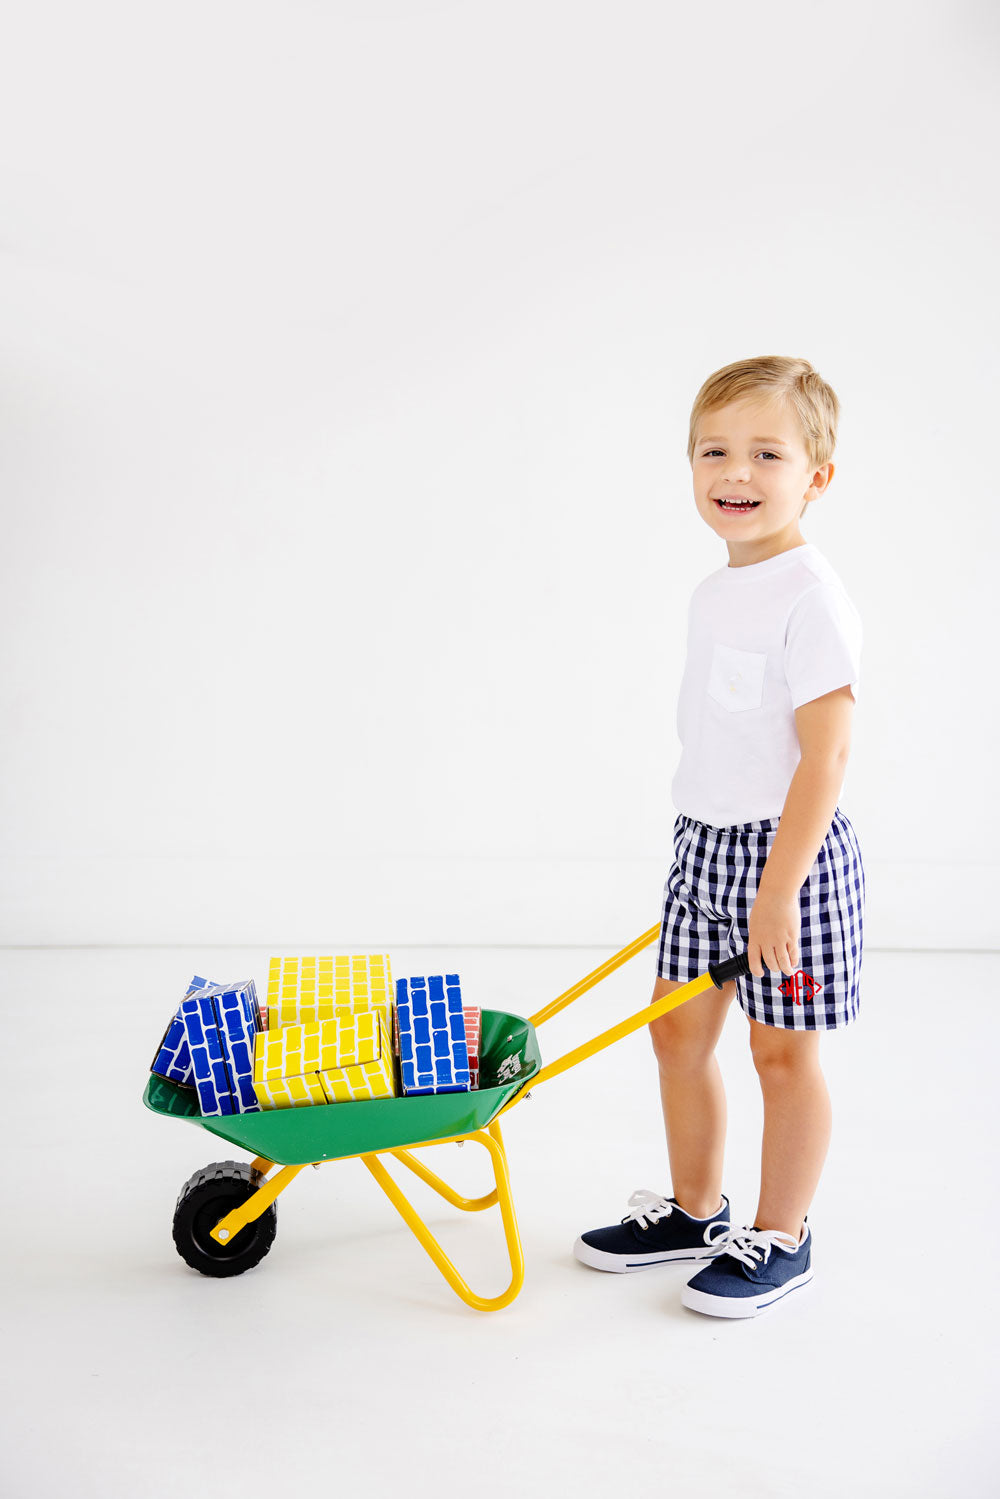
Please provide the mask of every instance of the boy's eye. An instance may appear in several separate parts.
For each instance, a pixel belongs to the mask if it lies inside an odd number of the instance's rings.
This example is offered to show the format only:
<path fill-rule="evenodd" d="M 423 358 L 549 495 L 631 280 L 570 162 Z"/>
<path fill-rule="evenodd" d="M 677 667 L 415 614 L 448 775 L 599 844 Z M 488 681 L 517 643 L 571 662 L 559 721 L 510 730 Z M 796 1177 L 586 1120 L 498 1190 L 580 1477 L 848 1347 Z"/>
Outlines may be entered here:
<path fill-rule="evenodd" d="M 767 450 L 762 450 L 763 456 L 773 458 L 777 461 L 780 461 L 780 455 L 775 454 Z M 713 456 L 714 454 L 723 451 L 716 449 L 705 451 L 705 453 L 701 456 Z"/>

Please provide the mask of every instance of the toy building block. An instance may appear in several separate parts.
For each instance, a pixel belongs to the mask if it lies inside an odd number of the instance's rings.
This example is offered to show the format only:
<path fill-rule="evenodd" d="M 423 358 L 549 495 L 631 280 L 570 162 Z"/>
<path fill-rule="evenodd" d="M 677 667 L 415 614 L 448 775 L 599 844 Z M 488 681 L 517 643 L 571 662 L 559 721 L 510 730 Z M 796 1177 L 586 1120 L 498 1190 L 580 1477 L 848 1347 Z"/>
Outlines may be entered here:
<path fill-rule="evenodd" d="M 310 1022 L 305 1024 L 292 1024 L 262 1033 L 255 1039 L 253 1080 L 256 1097 L 263 1109 L 325 1104 L 327 1100 L 319 1076 L 322 1064 L 336 1065 L 336 1050 L 323 1042 L 321 1022 Z"/>
<path fill-rule="evenodd" d="M 328 1100 L 323 1090 L 318 1074 L 305 1074 L 282 1078 L 274 1078 L 258 1081 L 255 1077 L 254 1084 L 255 1094 L 262 1110 L 266 1110 L 327 1104 Z"/>
<path fill-rule="evenodd" d="M 481 1031 L 481 1008 L 477 1006 L 463 1006 L 463 1015 L 465 1023 L 466 1038 L 470 1075 L 470 1089 L 479 1089 L 479 1062 Z"/>
<path fill-rule="evenodd" d="M 235 1110 L 214 1008 L 210 998 L 196 994 L 182 1001 L 179 1012 L 192 1058 L 194 1083 L 197 1090 L 201 1114 L 205 1117 L 233 1114 Z"/>
<path fill-rule="evenodd" d="M 252 979 L 245 985 L 223 989 L 221 993 L 211 992 L 214 1004 L 236 1112 L 254 1112 L 260 1109 L 253 1086 L 253 1048 L 255 1036 L 261 1032 L 261 1018 L 254 984 Z"/>
<path fill-rule="evenodd" d="M 481 1008 L 477 1006 L 463 1006 L 463 1017 L 465 1021 L 466 1038 L 470 1077 L 470 1089 L 479 1089 L 479 1061 L 481 1038 Z M 393 1006 L 393 1033 L 392 1042 L 394 1055 L 399 1058 L 400 1050 L 397 1008 Z"/>
<path fill-rule="evenodd" d="M 363 1098 L 392 1097 L 397 1093 L 389 1034 L 384 1015 L 378 1010 L 355 1013 L 340 1008 L 332 1019 L 286 1026 L 257 1036 L 254 1051 L 254 1090 L 263 1109 L 350 1101 Z"/>
<path fill-rule="evenodd" d="M 267 1003 L 270 1029 L 276 1030 L 288 1025 L 331 1020 L 339 1010 L 364 1011 L 382 1008 L 388 1027 L 393 1003 L 393 990 L 389 955 L 371 955 L 274 958 L 270 959 Z"/>
<path fill-rule="evenodd" d="M 237 984 L 203 986 L 184 1000 L 179 1010 L 191 1056 L 194 1082 L 202 1115 L 207 1116 L 260 1111 L 260 1105 L 253 1089 L 252 1074 L 253 1040 L 260 1027 L 260 1013 L 253 979 Z"/>
<path fill-rule="evenodd" d="M 340 1010 L 334 1020 L 322 1024 L 336 1030 L 336 1045 L 339 1061 L 336 1068 L 326 1067 L 319 1075 L 329 1102 L 343 1103 L 357 1100 L 393 1097 L 398 1093 L 396 1070 L 389 1029 L 382 1009 L 373 1010 L 347 1013 Z"/>
<path fill-rule="evenodd" d="M 470 1089 L 470 1074 L 459 975 L 435 976 L 397 980 L 396 1000 L 401 1078 L 404 1095 L 465 1091 Z"/>
<path fill-rule="evenodd" d="M 178 1008 L 175 1012 L 160 1044 L 150 1069 L 155 1074 L 169 1079 L 184 1086 L 193 1087 L 194 1081 L 192 1061 L 184 1027 Z M 210 982 L 194 975 L 184 998 L 205 987 Z"/>
<path fill-rule="evenodd" d="M 261 1009 L 266 1009 L 267 1019 L 266 1029 L 276 1030 L 280 1028 L 280 995 L 282 979 L 282 959 L 278 957 L 271 957 L 269 964 L 268 986 L 265 1006 Z"/>

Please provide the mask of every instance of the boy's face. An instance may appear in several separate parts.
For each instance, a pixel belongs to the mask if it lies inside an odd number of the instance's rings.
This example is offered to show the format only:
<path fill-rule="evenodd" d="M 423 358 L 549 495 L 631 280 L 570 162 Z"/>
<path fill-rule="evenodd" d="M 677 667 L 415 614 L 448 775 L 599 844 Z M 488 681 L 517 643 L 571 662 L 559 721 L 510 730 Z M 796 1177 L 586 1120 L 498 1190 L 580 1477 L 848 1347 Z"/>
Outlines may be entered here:
<path fill-rule="evenodd" d="M 696 505 L 702 517 L 727 544 L 731 565 L 740 566 L 762 561 L 805 542 L 798 525 L 805 506 L 825 490 L 833 476 L 834 465 L 830 462 L 812 472 L 796 414 L 779 402 L 745 400 L 706 412 L 699 423 L 692 465 Z M 730 497 L 758 502 L 754 506 L 726 509 L 718 501 Z"/>

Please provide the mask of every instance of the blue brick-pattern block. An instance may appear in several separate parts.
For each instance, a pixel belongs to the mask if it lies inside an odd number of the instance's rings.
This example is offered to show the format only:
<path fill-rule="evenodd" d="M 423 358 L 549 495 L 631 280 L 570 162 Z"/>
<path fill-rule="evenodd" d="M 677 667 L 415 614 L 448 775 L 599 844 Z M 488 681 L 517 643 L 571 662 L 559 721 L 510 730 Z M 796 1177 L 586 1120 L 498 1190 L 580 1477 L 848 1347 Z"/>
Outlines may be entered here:
<path fill-rule="evenodd" d="M 193 1076 L 202 1116 L 207 1117 L 234 1114 L 235 1109 L 212 996 L 201 993 L 182 1001 L 179 1013 L 184 1025 L 193 1065 Z"/>
<path fill-rule="evenodd" d="M 192 1060 L 194 1080 L 203 1116 L 261 1111 L 253 1086 L 253 1037 L 261 1028 L 261 1017 L 254 982 L 250 980 L 240 985 L 205 985 L 183 1002 L 179 1012 L 185 1029 Z"/>
<path fill-rule="evenodd" d="M 178 1008 L 172 1019 L 151 1067 L 152 1072 L 186 1086 L 194 1086 L 194 1080 L 190 1052 L 183 1023 Z M 210 985 L 208 981 L 198 976 L 193 976 L 185 997 L 189 997 L 197 991 Z"/>
<path fill-rule="evenodd" d="M 244 1113 L 261 1111 L 253 1085 L 253 1037 L 261 1028 L 260 1012 L 253 980 L 237 989 L 229 989 L 214 997 L 221 1041 L 230 1079 L 230 1086 L 236 1112 Z"/>
<path fill-rule="evenodd" d="M 459 975 L 437 975 L 396 980 L 396 1010 L 398 1026 L 401 1079 L 404 1094 L 413 1095 L 468 1091 L 471 1084 Z"/>

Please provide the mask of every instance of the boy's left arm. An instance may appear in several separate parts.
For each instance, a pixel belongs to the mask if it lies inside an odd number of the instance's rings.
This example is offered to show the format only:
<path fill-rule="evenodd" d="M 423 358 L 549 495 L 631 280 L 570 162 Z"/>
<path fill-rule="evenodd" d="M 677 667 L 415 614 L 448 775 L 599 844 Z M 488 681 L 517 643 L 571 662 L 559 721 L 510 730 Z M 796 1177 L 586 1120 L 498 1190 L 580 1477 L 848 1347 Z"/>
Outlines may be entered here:
<path fill-rule="evenodd" d="M 829 831 L 842 787 L 849 755 L 854 699 L 850 686 L 845 685 L 795 709 L 795 722 L 802 757 L 792 778 L 749 920 L 747 953 L 751 972 L 760 979 L 766 969 L 791 975 L 797 966 L 800 929 L 799 893 Z"/>

